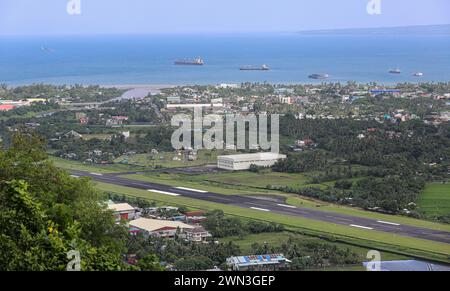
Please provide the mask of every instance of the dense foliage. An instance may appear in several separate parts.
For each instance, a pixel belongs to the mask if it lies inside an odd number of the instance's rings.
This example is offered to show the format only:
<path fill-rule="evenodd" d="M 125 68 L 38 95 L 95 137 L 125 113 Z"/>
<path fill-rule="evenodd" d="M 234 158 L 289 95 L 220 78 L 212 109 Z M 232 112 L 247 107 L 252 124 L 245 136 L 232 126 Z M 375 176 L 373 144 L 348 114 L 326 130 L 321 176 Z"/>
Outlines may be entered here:
<path fill-rule="evenodd" d="M 8 149 L 0 152 L 0 270 L 65 270 L 69 262 L 66 254 L 70 251 L 75 250 L 80 252 L 82 270 L 123 270 L 128 268 L 123 262 L 121 254 L 125 249 L 126 231 L 124 227 L 115 224 L 110 212 L 105 209 L 105 205 L 100 203 L 101 198 L 86 179 L 72 179 L 67 173 L 57 169 L 47 161 L 42 141 L 33 135 L 27 134 L 17 134 L 13 137 L 12 146 Z"/>
<path fill-rule="evenodd" d="M 241 237 L 247 234 L 255 234 L 267 232 L 280 232 L 284 230 L 284 226 L 274 223 L 269 223 L 256 221 L 252 220 L 247 222 L 244 222 L 238 218 L 234 217 L 228 217 L 224 215 L 223 211 L 219 210 L 215 210 L 207 214 L 207 219 L 202 224 L 213 236 L 217 238 L 221 238 L 229 236 L 239 236 Z"/>
<path fill-rule="evenodd" d="M 299 120 L 289 116 L 282 120 L 281 130 L 283 134 L 293 136 L 299 139 L 312 139 L 318 146 L 299 153 L 290 153 L 287 159 L 279 162 L 273 167 L 274 171 L 297 173 L 316 171 L 321 172 L 310 183 L 315 184 L 338 180 L 346 180 L 343 186 L 341 182 L 335 183 L 335 187 L 324 189 L 313 188 L 303 189 L 298 189 L 287 187 L 269 187 L 300 194 L 328 201 L 352 204 L 366 208 L 381 208 L 382 210 L 395 213 L 407 209 L 413 213 L 415 203 L 419 193 L 423 190 L 426 181 L 448 179 L 450 160 L 450 128 L 447 124 L 435 125 L 427 125 L 419 121 L 413 121 L 397 124 L 350 120 Z"/>

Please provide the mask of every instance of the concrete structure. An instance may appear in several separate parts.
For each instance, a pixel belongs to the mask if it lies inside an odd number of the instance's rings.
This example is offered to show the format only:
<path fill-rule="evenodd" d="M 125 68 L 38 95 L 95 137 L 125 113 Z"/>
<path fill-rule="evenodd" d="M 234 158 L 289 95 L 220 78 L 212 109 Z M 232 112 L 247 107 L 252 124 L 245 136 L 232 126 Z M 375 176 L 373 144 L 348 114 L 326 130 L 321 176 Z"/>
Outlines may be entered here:
<path fill-rule="evenodd" d="M 166 238 L 174 238 L 178 230 L 181 235 L 186 229 L 194 229 L 197 227 L 190 225 L 178 221 L 160 220 L 154 219 L 140 218 L 129 222 L 130 230 L 131 233 L 142 233 L 146 236 L 154 236 Z"/>
<path fill-rule="evenodd" d="M 246 256 L 232 257 L 227 259 L 226 263 L 229 269 L 235 271 L 275 271 L 284 269 L 288 267 L 290 261 L 281 254 L 271 254 L 269 255 L 258 255 Z"/>
<path fill-rule="evenodd" d="M 183 237 L 187 240 L 193 242 L 203 242 L 207 240 L 207 238 L 212 237 L 212 236 L 207 230 L 200 226 L 190 229 L 184 229 L 183 233 Z"/>
<path fill-rule="evenodd" d="M 230 155 L 224 156 L 218 156 L 217 161 L 217 167 L 221 169 L 229 170 L 234 171 L 243 170 L 249 170 L 251 165 L 255 165 L 265 167 L 270 167 L 274 165 L 278 160 L 286 158 L 286 155 L 279 154 L 267 152 L 261 152 L 263 153 L 249 154 Z"/>
<path fill-rule="evenodd" d="M 109 204 L 108 207 L 109 210 L 113 211 L 114 219 L 115 217 L 116 222 L 118 222 L 122 220 L 130 220 L 135 219 L 135 215 L 136 211 L 135 208 L 130 205 L 126 203 L 121 203 L 119 204 Z"/>

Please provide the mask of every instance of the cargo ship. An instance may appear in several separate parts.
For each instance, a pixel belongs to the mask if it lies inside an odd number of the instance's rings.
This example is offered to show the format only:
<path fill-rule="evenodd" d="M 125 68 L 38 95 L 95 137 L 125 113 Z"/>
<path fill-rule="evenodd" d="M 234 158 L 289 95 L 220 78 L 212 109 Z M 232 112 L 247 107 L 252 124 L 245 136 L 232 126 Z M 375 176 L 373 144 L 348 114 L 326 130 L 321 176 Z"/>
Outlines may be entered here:
<path fill-rule="evenodd" d="M 191 59 L 180 59 L 175 61 L 175 65 L 187 65 L 200 66 L 204 65 L 204 60 L 202 58 L 198 57 L 199 58 Z"/>
<path fill-rule="evenodd" d="M 389 73 L 394 74 L 401 74 L 401 70 L 398 68 L 394 69 L 389 70 Z"/>
<path fill-rule="evenodd" d="M 311 74 L 313 75 L 309 75 L 308 78 L 313 79 L 320 79 L 320 80 L 324 79 L 328 79 L 329 77 L 329 75 L 327 74 Z"/>
<path fill-rule="evenodd" d="M 260 67 L 251 66 L 249 65 L 240 67 L 240 70 L 243 71 L 267 71 L 271 69 L 266 65 L 265 64 Z"/>

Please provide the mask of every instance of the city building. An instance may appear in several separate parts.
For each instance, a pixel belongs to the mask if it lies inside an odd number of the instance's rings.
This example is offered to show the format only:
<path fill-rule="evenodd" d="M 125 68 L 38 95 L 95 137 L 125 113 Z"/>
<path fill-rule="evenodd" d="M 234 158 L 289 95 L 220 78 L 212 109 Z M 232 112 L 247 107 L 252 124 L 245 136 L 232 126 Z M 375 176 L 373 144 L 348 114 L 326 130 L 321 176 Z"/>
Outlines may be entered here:
<path fill-rule="evenodd" d="M 130 205 L 127 203 L 122 203 L 118 204 L 109 204 L 108 207 L 109 210 L 113 211 L 114 219 L 115 217 L 116 222 L 118 222 L 122 220 L 130 220 L 135 219 L 136 212 L 135 208 Z"/>
<path fill-rule="evenodd" d="M 234 171 L 243 170 L 249 170 L 251 165 L 255 165 L 265 167 L 270 167 L 274 165 L 278 160 L 286 158 L 286 155 L 268 152 L 260 152 L 262 153 L 248 154 L 230 155 L 222 156 L 218 156 L 217 161 L 217 167 L 221 169 L 229 170 Z"/>
<path fill-rule="evenodd" d="M 176 221 L 139 218 L 140 219 L 133 220 L 129 222 L 130 233 L 141 233 L 145 236 L 154 236 L 166 238 L 174 238 L 177 232 L 181 235 L 188 229 L 194 229 L 197 227 L 190 225 L 186 224 L 182 222 Z"/>
<path fill-rule="evenodd" d="M 279 98 L 279 102 L 283 104 L 292 104 L 292 100 L 291 97 L 280 96 Z"/>
<path fill-rule="evenodd" d="M 180 96 L 168 96 L 167 99 L 167 103 L 180 103 L 181 101 L 181 100 Z"/>
<path fill-rule="evenodd" d="M 246 256 L 232 257 L 227 259 L 226 263 L 229 269 L 233 271 L 274 271 L 286 269 L 289 265 L 290 261 L 281 254 L 270 254 L 268 255 L 258 255 Z"/>

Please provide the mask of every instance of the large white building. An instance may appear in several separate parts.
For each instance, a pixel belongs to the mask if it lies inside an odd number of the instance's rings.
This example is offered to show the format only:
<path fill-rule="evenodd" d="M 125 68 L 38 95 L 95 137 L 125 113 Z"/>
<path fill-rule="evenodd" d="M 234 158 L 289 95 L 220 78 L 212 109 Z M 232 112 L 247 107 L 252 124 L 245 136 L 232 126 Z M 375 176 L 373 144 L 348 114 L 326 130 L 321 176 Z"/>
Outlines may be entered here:
<path fill-rule="evenodd" d="M 278 160 L 286 158 L 286 155 L 268 152 L 261 152 L 263 153 L 248 154 L 230 155 L 222 156 L 218 156 L 217 164 L 218 168 L 233 171 L 244 170 L 248 170 L 252 164 L 255 165 L 265 167 L 270 167 L 274 165 Z"/>

